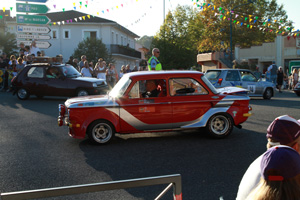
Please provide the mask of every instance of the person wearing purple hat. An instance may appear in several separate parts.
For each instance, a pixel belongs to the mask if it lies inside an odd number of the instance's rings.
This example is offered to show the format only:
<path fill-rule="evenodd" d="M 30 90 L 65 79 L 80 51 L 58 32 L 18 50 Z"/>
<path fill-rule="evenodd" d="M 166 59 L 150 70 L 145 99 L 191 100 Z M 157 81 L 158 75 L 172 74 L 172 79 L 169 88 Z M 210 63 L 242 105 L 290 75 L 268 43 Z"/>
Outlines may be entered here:
<path fill-rule="evenodd" d="M 290 147 L 281 145 L 270 148 L 267 152 L 263 154 L 260 165 L 260 169 L 261 179 L 259 183 L 256 188 L 254 188 L 247 198 L 247 200 L 283 200 L 296 200 L 300 199 L 300 154 Z"/>
<path fill-rule="evenodd" d="M 300 120 L 297 120 L 287 115 L 283 115 L 276 118 L 269 126 L 267 130 L 267 134 L 266 136 L 268 141 L 267 145 L 267 149 L 268 149 L 274 146 L 280 145 L 284 145 L 294 148 L 300 155 Z M 239 186 L 237 195 L 236 200 L 244 200 L 248 196 L 252 189 L 256 187 L 261 177 L 260 172 L 260 164 L 263 154 L 250 164 L 241 181 Z"/>

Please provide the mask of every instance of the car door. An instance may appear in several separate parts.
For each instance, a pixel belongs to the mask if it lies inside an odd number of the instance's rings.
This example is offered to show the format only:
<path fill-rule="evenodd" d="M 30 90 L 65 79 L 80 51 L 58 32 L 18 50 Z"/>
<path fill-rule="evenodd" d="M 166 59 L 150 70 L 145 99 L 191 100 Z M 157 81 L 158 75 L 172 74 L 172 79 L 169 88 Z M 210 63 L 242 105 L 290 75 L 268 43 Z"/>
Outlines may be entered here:
<path fill-rule="evenodd" d="M 148 131 L 170 129 L 172 128 L 172 107 L 170 103 L 170 96 L 167 95 L 166 90 L 166 79 L 154 79 L 158 84 L 160 91 L 157 97 L 143 97 L 142 93 L 145 93 L 146 86 L 145 85 L 147 80 L 140 80 L 132 83 L 128 90 L 125 94 L 125 97 L 120 99 L 120 123 L 122 132 L 135 132 Z"/>
<path fill-rule="evenodd" d="M 263 91 L 263 87 L 262 85 L 253 73 L 247 70 L 240 70 L 240 72 L 242 83 L 242 87 L 249 90 L 249 94 L 250 96 L 252 95 L 257 96 L 262 95 Z"/>
<path fill-rule="evenodd" d="M 68 87 L 68 83 L 67 79 L 61 78 L 62 77 L 62 73 L 59 66 L 51 66 L 46 69 L 45 83 L 46 93 L 45 95 L 50 96 L 69 96 L 67 95 L 66 94 L 66 90 Z M 50 70 L 52 71 L 50 75 Z"/>
<path fill-rule="evenodd" d="M 213 100 L 209 94 L 209 92 L 203 86 L 202 82 L 193 78 L 170 78 L 169 81 L 171 100 L 172 104 L 173 116 L 173 128 L 183 128 L 188 127 L 192 128 L 194 125 L 197 126 L 201 120 L 201 117 L 210 109 L 212 105 L 211 101 Z"/>

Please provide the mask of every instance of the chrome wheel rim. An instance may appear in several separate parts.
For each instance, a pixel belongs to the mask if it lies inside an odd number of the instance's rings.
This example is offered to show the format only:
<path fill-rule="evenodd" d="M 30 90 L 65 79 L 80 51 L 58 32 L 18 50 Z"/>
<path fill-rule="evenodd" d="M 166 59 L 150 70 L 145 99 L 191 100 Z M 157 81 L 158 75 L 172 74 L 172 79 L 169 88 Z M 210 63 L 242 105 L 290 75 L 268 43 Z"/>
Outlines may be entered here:
<path fill-rule="evenodd" d="M 28 94 L 26 90 L 24 89 L 19 89 L 18 92 L 18 96 L 22 99 L 26 98 L 27 94 Z"/>
<path fill-rule="evenodd" d="M 101 143 L 105 143 L 109 141 L 112 136 L 112 130 L 110 126 L 108 124 L 104 123 L 100 123 L 98 124 L 93 128 L 92 133 L 93 138 L 96 142 Z"/>
<path fill-rule="evenodd" d="M 88 96 L 88 92 L 83 90 L 78 92 L 78 96 Z"/>
<path fill-rule="evenodd" d="M 218 135 L 222 135 L 226 133 L 229 127 L 229 123 L 227 118 L 224 116 L 215 116 L 211 121 L 211 126 L 210 124 L 211 129 L 213 132 L 214 133 Z"/>

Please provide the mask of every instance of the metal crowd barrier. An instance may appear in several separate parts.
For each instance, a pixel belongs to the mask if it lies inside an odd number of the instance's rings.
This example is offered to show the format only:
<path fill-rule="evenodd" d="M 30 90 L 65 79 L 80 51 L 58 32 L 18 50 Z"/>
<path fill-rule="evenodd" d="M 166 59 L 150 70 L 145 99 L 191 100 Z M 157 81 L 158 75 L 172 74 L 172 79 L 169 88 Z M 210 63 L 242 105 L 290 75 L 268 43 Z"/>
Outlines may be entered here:
<path fill-rule="evenodd" d="M 169 184 L 154 200 L 159 200 L 173 185 L 173 200 L 182 200 L 182 195 L 181 174 L 175 174 L 173 175 L 169 175 L 153 177 L 124 180 L 107 182 L 79 185 L 61 187 L 32 190 L 15 192 L 3 193 L 0 195 L 2 200 L 21 200 L 30 199 L 45 198 L 79 194 L 109 190 L 123 189 L 128 188 L 141 187 L 148 186 L 165 184 Z"/>

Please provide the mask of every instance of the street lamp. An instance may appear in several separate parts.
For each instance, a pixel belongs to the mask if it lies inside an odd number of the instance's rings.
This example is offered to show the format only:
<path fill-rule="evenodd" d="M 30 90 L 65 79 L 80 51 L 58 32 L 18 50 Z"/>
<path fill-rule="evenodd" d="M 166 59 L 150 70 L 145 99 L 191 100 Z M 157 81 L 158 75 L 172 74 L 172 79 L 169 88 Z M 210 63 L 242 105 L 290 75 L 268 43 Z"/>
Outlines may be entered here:
<path fill-rule="evenodd" d="M 233 57 L 232 53 L 233 51 L 232 36 L 232 13 L 234 10 L 235 9 L 239 7 L 243 6 L 256 2 L 256 0 L 248 0 L 248 3 L 243 4 L 239 5 L 233 7 L 233 9 L 231 9 L 230 14 L 230 60 L 233 61 Z"/>

